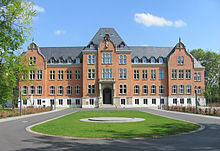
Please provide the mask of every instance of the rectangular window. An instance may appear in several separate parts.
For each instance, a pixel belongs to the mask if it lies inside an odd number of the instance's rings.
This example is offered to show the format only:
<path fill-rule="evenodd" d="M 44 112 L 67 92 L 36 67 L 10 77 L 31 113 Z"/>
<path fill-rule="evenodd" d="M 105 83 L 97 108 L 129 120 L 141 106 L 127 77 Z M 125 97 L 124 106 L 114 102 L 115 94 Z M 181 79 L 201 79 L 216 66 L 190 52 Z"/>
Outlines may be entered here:
<path fill-rule="evenodd" d="M 151 70 L 151 80 L 155 80 L 156 78 L 156 70 Z"/>
<path fill-rule="evenodd" d="M 135 104 L 139 104 L 139 99 L 135 99 Z"/>
<path fill-rule="evenodd" d="M 177 85 L 173 85 L 172 88 L 172 94 L 177 94 Z"/>
<path fill-rule="evenodd" d="M 41 95 L 42 93 L 42 86 L 37 86 L 37 95 Z"/>
<path fill-rule="evenodd" d="M 191 104 L 191 98 L 187 98 L 187 104 Z"/>
<path fill-rule="evenodd" d="M 71 99 L 67 99 L 67 105 L 71 105 Z"/>
<path fill-rule="evenodd" d="M 37 73 L 37 80 L 42 80 L 42 70 L 38 70 Z"/>
<path fill-rule="evenodd" d="M 23 105 L 27 105 L 27 100 L 23 100 Z"/>
<path fill-rule="evenodd" d="M 63 80 L 63 70 L 58 70 L 58 80 Z"/>
<path fill-rule="evenodd" d="M 172 69 L 172 79 L 177 79 L 177 69 Z"/>
<path fill-rule="evenodd" d="M 164 70 L 163 69 L 159 69 L 159 79 L 164 79 Z"/>
<path fill-rule="evenodd" d="M 123 84 L 125 85 L 122 84 L 120 85 L 119 86 L 119 94 L 127 94 L 127 85 Z"/>
<path fill-rule="evenodd" d="M 37 105 L 41 105 L 41 99 L 37 99 Z"/>
<path fill-rule="evenodd" d="M 175 97 L 173 100 L 173 104 L 177 104 L 177 99 Z"/>
<path fill-rule="evenodd" d="M 197 81 L 197 73 L 194 73 L 194 81 Z"/>
<path fill-rule="evenodd" d="M 88 69 L 88 79 L 95 79 L 95 69 Z"/>
<path fill-rule="evenodd" d="M 50 104 L 53 105 L 54 105 L 54 99 L 50 99 Z"/>
<path fill-rule="evenodd" d="M 126 79 L 127 77 L 127 69 L 123 68 L 125 69 L 121 68 L 119 70 L 119 79 Z"/>
<path fill-rule="evenodd" d="M 88 55 L 88 64 L 95 64 L 95 55 Z"/>
<path fill-rule="evenodd" d="M 197 80 L 200 81 L 201 81 L 201 73 L 199 71 L 197 75 Z"/>
<path fill-rule="evenodd" d="M 102 53 L 102 64 L 112 64 L 112 54 L 110 53 Z"/>
<path fill-rule="evenodd" d="M 63 99 L 59 99 L 59 105 L 63 105 Z"/>
<path fill-rule="evenodd" d="M 80 95 L 80 86 L 78 85 L 76 86 L 75 87 L 75 95 Z"/>
<path fill-rule="evenodd" d="M 29 78 L 30 80 L 34 80 L 35 78 L 35 71 L 34 70 L 30 70 L 29 74 Z"/>
<path fill-rule="evenodd" d="M 55 70 L 50 70 L 50 80 L 55 80 Z"/>
<path fill-rule="evenodd" d="M 80 80 L 81 76 L 80 78 L 80 70 L 75 70 L 75 80 Z M 90 68 L 90 70 L 91 70 L 91 69 Z"/>
<path fill-rule="evenodd" d="M 179 79 L 184 79 L 184 70 L 180 69 L 182 70 L 179 70 Z"/>
<path fill-rule="evenodd" d="M 95 85 L 88 85 L 88 94 L 90 95 L 91 94 L 95 94 Z"/>
<path fill-rule="evenodd" d="M 152 99 L 152 104 L 156 104 L 156 99 Z"/>
<path fill-rule="evenodd" d="M 187 94 L 191 94 L 191 85 L 187 85 L 186 90 L 186 92 Z"/>
<path fill-rule="evenodd" d="M 148 104 L 148 99 L 143 99 L 143 104 Z"/>
<path fill-rule="evenodd" d="M 89 99 L 89 101 L 90 105 L 94 105 L 94 99 Z"/>
<path fill-rule="evenodd" d="M 160 99 L 160 104 L 164 104 L 164 99 L 162 99 L 164 98 Z"/>
<path fill-rule="evenodd" d="M 109 68 L 105 69 L 102 69 L 102 78 L 107 79 L 112 78 L 112 69 L 107 69 Z"/>
<path fill-rule="evenodd" d="M 186 79 L 191 79 L 191 70 L 186 70 Z"/>
<path fill-rule="evenodd" d="M 148 70 L 142 70 L 142 78 L 143 80 L 147 80 Z"/>
<path fill-rule="evenodd" d="M 127 64 L 127 56 L 125 55 L 120 55 L 119 58 L 119 64 Z"/>
<path fill-rule="evenodd" d="M 125 105 L 125 99 L 121 99 L 121 104 L 124 105 Z"/>
<path fill-rule="evenodd" d="M 72 70 L 67 70 L 67 80 L 71 80 L 72 78 Z"/>
<path fill-rule="evenodd" d="M 184 104 L 184 98 L 180 98 L 180 104 Z"/>
<path fill-rule="evenodd" d="M 148 86 L 147 85 L 143 85 L 143 94 L 147 94 L 148 92 Z"/>
<path fill-rule="evenodd" d="M 76 99 L 76 105 L 80 105 L 80 99 Z"/>
<path fill-rule="evenodd" d="M 134 78 L 135 80 L 139 80 L 139 70 L 134 70 Z"/>

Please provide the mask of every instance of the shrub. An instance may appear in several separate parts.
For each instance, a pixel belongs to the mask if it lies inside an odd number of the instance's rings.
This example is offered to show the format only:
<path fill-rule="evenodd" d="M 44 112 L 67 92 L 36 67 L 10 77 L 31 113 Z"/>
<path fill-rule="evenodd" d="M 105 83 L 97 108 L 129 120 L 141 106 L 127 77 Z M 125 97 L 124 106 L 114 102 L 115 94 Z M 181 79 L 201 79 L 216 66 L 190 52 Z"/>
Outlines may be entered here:
<path fill-rule="evenodd" d="M 1 116 L 2 118 L 6 118 L 7 116 L 7 112 L 3 110 L 2 112 L 1 110 Z"/>

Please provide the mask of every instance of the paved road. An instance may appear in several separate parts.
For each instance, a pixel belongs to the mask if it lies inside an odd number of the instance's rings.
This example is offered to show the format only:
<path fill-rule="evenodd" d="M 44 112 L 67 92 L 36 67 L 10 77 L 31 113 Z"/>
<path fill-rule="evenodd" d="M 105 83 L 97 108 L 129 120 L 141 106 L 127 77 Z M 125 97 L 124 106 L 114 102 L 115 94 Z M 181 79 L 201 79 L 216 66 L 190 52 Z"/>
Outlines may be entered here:
<path fill-rule="evenodd" d="M 110 150 L 108 151 L 117 150 L 135 151 L 138 150 L 158 150 L 167 151 L 182 150 L 186 151 L 191 150 L 200 151 L 205 150 L 220 151 L 220 119 L 211 118 L 174 113 L 151 109 L 146 108 L 144 109 L 137 109 L 142 111 L 171 117 L 189 121 L 205 125 L 206 127 L 204 130 L 199 132 L 190 134 L 173 136 L 169 136 L 157 138 L 135 139 L 117 139 L 113 140 L 79 139 L 72 139 L 58 138 L 46 136 L 42 136 L 26 132 L 25 128 L 30 125 L 49 119 L 62 115 L 73 112 L 80 109 L 68 109 L 57 112 L 20 119 L 0 123 L 0 151 L 58 151 L 65 150 L 63 151 L 76 150 Z"/>

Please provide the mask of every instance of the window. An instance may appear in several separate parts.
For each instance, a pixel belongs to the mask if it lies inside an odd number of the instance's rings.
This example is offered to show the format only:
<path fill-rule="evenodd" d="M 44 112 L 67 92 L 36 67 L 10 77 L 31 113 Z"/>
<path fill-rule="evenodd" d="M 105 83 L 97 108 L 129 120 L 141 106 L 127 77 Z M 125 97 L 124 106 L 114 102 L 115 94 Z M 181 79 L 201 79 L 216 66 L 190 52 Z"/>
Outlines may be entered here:
<path fill-rule="evenodd" d="M 58 95 L 63 95 L 63 86 L 58 86 Z"/>
<path fill-rule="evenodd" d="M 59 99 L 59 105 L 63 105 L 63 99 Z"/>
<path fill-rule="evenodd" d="M 164 70 L 163 69 L 159 69 L 159 79 L 164 79 Z"/>
<path fill-rule="evenodd" d="M 187 85 L 186 90 L 186 92 L 187 94 L 191 94 L 191 85 Z"/>
<path fill-rule="evenodd" d="M 175 98 L 173 98 L 173 104 L 177 104 L 177 99 Z"/>
<path fill-rule="evenodd" d="M 37 99 L 37 105 L 41 105 L 41 99 Z"/>
<path fill-rule="evenodd" d="M 163 58 L 161 56 L 159 59 L 159 63 L 163 63 Z"/>
<path fill-rule="evenodd" d="M 186 79 L 191 79 L 191 70 L 186 70 Z"/>
<path fill-rule="evenodd" d="M 22 74 L 22 78 L 23 80 L 27 80 L 28 76 L 27 70 L 26 72 L 25 70 Z"/>
<path fill-rule="evenodd" d="M 75 95 L 80 95 L 80 86 L 76 85 L 78 86 L 75 86 Z"/>
<path fill-rule="evenodd" d="M 33 65 L 36 64 L 36 57 L 30 57 L 29 60 L 29 65 Z"/>
<path fill-rule="evenodd" d="M 182 69 L 180 70 L 179 71 L 179 79 L 184 79 L 184 70 Z"/>
<path fill-rule="evenodd" d="M 119 64 L 127 64 L 127 56 L 125 55 L 120 55 L 119 58 Z"/>
<path fill-rule="evenodd" d="M 35 87 L 34 86 L 30 86 L 30 95 L 34 95 L 35 93 Z"/>
<path fill-rule="evenodd" d="M 134 79 L 137 80 L 139 79 L 139 70 L 134 70 Z"/>
<path fill-rule="evenodd" d="M 198 94 L 201 94 L 201 86 L 198 86 Z"/>
<path fill-rule="evenodd" d="M 134 63 L 138 63 L 139 61 L 139 60 L 136 56 L 134 59 Z"/>
<path fill-rule="evenodd" d="M 125 105 L 125 99 L 121 99 L 120 103 L 123 105 Z"/>
<path fill-rule="evenodd" d="M 172 88 L 172 94 L 177 94 L 177 85 L 173 85 Z"/>
<path fill-rule="evenodd" d="M 58 80 L 63 80 L 63 70 L 58 70 Z"/>
<path fill-rule="evenodd" d="M 23 100 L 23 105 L 27 105 L 27 100 Z"/>
<path fill-rule="evenodd" d="M 142 63 L 147 63 L 147 58 L 145 57 L 142 58 Z"/>
<path fill-rule="evenodd" d="M 71 99 L 67 99 L 67 105 L 71 105 Z"/>
<path fill-rule="evenodd" d="M 80 70 L 75 70 L 75 80 L 80 80 Z M 95 69 L 91 69 L 90 68 L 90 72 L 93 70 L 94 70 L 94 75 L 95 73 Z"/>
<path fill-rule="evenodd" d="M 50 95 L 54 95 L 55 93 L 55 87 L 54 86 L 50 86 Z"/>
<path fill-rule="evenodd" d="M 178 61 L 178 65 L 183 65 L 184 63 L 184 57 L 182 56 L 180 57 L 179 55 L 177 59 Z"/>
<path fill-rule="evenodd" d="M 70 58 L 68 58 L 67 61 L 67 63 L 72 63 L 72 59 Z"/>
<path fill-rule="evenodd" d="M 148 99 L 143 99 L 143 104 L 148 104 Z"/>
<path fill-rule="evenodd" d="M 191 104 L 191 98 L 187 98 L 187 104 Z"/>
<path fill-rule="evenodd" d="M 184 104 L 184 98 L 180 98 L 180 104 Z"/>
<path fill-rule="evenodd" d="M 143 94 L 147 94 L 148 92 L 148 86 L 147 85 L 143 85 Z"/>
<path fill-rule="evenodd" d="M 112 64 L 112 54 L 110 53 L 102 53 L 102 64 Z"/>
<path fill-rule="evenodd" d="M 194 91 L 195 89 L 195 93 L 198 93 L 197 86 L 195 86 Z"/>
<path fill-rule="evenodd" d="M 76 105 L 80 105 L 80 99 L 76 99 Z"/>
<path fill-rule="evenodd" d="M 88 64 L 95 64 L 95 55 L 88 55 Z"/>
<path fill-rule="evenodd" d="M 42 80 L 42 70 L 38 70 L 37 73 L 37 80 Z"/>
<path fill-rule="evenodd" d="M 55 80 L 55 70 L 50 70 L 50 80 Z"/>
<path fill-rule="evenodd" d="M 127 94 L 127 85 L 125 84 L 120 84 L 119 87 L 119 94 Z"/>
<path fill-rule="evenodd" d="M 160 94 L 164 94 L 165 93 L 165 89 L 163 85 L 160 85 L 159 88 L 159 92 Z"/>
<path fill-rule="evenodd" d="M 23 86 L 23 91 L 22 89 L 23 95 L 27 95 L 28 91 L 28 87 L 27 86 Z"/>
<path fill-rule="evenodd" d="M 151 63 L 156 63 L 156 60 L 153 56 L 151 59 Z"/>
<path fill-rule="evenodd" d="M 95 94 L 95 85 L 88 85 L 88 94 Z"/>
<path fill-rule="evenodd" d="M 42 94 L 42 86 L 37 86 L 37 94 L 40 95 Z"/>
<path fill-rule="evenodd" d="M 124 69 L 120 68 L 119 71 L 119 79 L 126 79 L 127 77 L 127 69 Z"/>
<path fill-rule="evenodd" d="M 201 81 L 201 73 L 199 71 L 197 75 L 197 80 L 200 81 Z"/>
<path fill-rule="evenodd" d="M 59 63 L 64 63 L 64 61 L 62 57 L 59 59 Z"/>
<path fill-rule="evenodd" d="M 76 58 L 76 64 L 80 64 L 80 58 Z"/>
<path fill-rule="evenodd" d="M 139 99 L 135 99 L 135 104 L 139 104 Z"/>
<path fill-rule="evenodd" d="M 95 79 L 95 69 L 88 69 L 88 79 Z"/>
<path fill-rule="evenodd" d="M 162 97 L 160 100 L 160 104 L 164 104 L 164 99 Z"/>
<path fill-rule="evenodd" d="M 139 94 L 140 90 L 139 89 L 139 85 L 135 85 L 134 88 L 134 94 Z"/>
<path fill-rule="evenodd" d="M 143 80 L 147 80 L 148 70 L 142 70 L 142 78 Z"/>
<path fill-rule="evenodd" d="M 156 104 L 156 99 L 152 99 L 152 104 Z"/>
<path fill-rule="evenodd" d="M 178 60 L 178 64 L 181 64 L 181 59 L 179 55 L 177 59 Z"/>
<path fill-rule="evenodd" d="M 34 70 L 30 70 L 29 74 L 29 78 L 30 80 L 34 80 L 35 78 L 35 71 Z"/>
<path fill-rule="evenodd" d="M 89 99 L 89 101 L 90 105 L 94 105 L 94 99 Z"/>
<path fill-rule="evenodd" d="M 55 63 L 55 59 L 53 58 L 51 58 L 50 61 L 51 64 L 54 64 Z"/>
<path fill-rule="evenodd" d="M 181 63 L 183 66 L 184 62 L 184 57 L 182 55 L 181 59 Z"/>
<path fill-rule="evenodd" d="M 184 85 L 180 85 L 179 88 L 179 94 L 184 94 Z"/>
<path fill-rule="evenodd" d="M 72 93 L 72 86 L 68 86 L 67 85 L 66 90 L 67 95 L 71 95 Z"/>
<path fill-rule="evenodd" d="M 197 73 L 194 73 L 194 81 L 197 81 Z"/>
<path fill-rule="evenodd" d="M 71 80 L 72 78 L 72 70 L 67 70 L 67 80 Z"/>
<path fill-rule="evenodd" d="M 177 69 L 172 69 L 172 79 L 177 79 Z"/>
<path fill-rule="evenodd" d="M 102 69 L 102 78 L 107 79 L 112 78 L 112 69 L 107 69 L 109 68 L 105 69 Z"/>
<path fill-rule="evenodd" d="M 151 80 L 155 80 L 156 78 L 156 70 L 151 70 Z"/>
<path fill-rule="evenodd" d="M 156 94 L 156 87 L 157 86 L 153 85 L 151 87 L 151 94 Z"/>

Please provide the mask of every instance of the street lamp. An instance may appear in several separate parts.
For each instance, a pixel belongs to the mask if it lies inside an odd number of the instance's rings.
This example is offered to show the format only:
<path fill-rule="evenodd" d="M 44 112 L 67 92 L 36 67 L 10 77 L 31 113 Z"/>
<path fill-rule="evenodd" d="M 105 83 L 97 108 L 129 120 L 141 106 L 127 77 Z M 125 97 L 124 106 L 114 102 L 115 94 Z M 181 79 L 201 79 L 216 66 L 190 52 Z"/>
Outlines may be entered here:
<path fill-rule="evenodd" d="M 56 100 L 55 89 L 54 90 L 54 110 L 56 110 Z"/>
<path fill-rule="evenodd" d="M 22 116 L 22 87 L 20 87 L 20 116 Z"/>
<path fill-rule="evenodd" d="M 195 88 L 195 97 L 196 109 L 196 115 L 198 113 L 197 106 L 197 90 Z"/>

